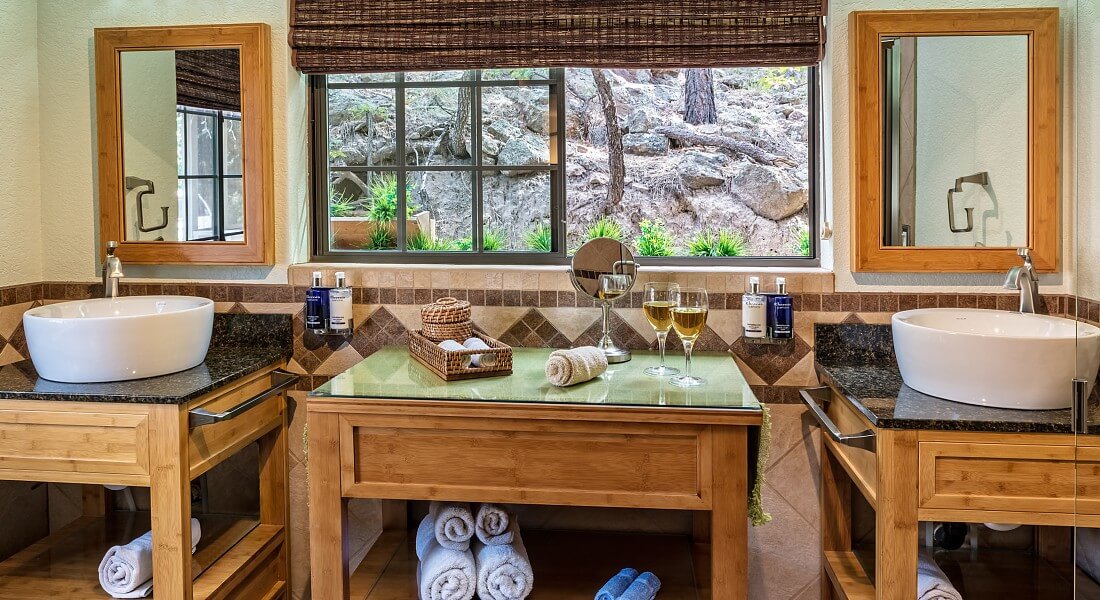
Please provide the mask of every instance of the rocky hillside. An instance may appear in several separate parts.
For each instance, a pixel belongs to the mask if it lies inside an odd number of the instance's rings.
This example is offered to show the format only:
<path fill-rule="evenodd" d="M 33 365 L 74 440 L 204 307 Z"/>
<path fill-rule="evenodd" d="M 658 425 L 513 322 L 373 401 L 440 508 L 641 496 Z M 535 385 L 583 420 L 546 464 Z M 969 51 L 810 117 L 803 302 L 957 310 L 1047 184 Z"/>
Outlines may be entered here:
<path fill-rule="evenodd" d="M 609 152 L 611 140 L 604 116 L 611 103 L 601 96 L 590 69 L 567 70 L 566 188 L 569 247 L 575 246 L 600 217 L 611 217 L 632 242 L 644 220 L 661 220 L 676 245 L 675 254 L 687 253 L 688 240 L 700 231 L 723 229 L 743 236 L 746 256 L 790 255 L 799 253 L 799 238 L 807 230 L 808 168 L 807 82 L 804 69 L 714 69 L 709 72 L 713 88 L 713 122 L 695 125 L 685 122 L 685 74 L 678 70 L 604 70 L 621 138 L 623 174 L 621 198 L 617 202 Z M 507 249 L 526 249 L 531 231 L 549 220 L 550 176 L 543 167 L 550 162 L 549 96 L 546 86 L 487 88 L 482 95 L 482 150 L 485 164 L 503 167 L 484 176 L 485 222 Z M 371 201 L 369 174 L 340 172 L 340 165 L 380 166 L 396 164 L 396 124 L 392 89 L 339 89 L 330 91 L 330 132 L 334 195 L 352 200 L 348 215 L 365 214 Z M 469 110 L 469 95 L 455 87 L 409 90 L 405 123 L 407 163 L 417 165 L 471 165 L 473 131 L 469 119 L 458 118 Z M 469 235 L 473 182 L 469 173 L 414 172 L 410 178 L 410 197 L 418 208 L 432 211 L 439 237 L 458 240 Z"/>

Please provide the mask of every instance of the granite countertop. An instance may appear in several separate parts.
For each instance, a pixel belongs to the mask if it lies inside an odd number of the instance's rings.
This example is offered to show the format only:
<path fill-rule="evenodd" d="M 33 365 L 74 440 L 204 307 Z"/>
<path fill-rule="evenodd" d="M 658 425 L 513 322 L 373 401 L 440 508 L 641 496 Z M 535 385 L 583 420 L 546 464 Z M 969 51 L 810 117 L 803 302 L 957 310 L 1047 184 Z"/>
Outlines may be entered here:
<path fill-rule="evenodd" d="M 667 407 L 671 409 L 708 409 L 760 411 L 760 404 L 731 357 L 723 353 L 697 353 L 693 355 L 693 373 L 708 380 L 703 386 L 687 389 L 671 385 L 666 377 L 652 377 L 644 374 L 643 369 L 660 363 L 656 352 L 634 351 L 632 360 L 626 363 L 611 365 L 603 375 L 587 382 L 562 388 L 549 385 L 545 375 L 545 365 L 553 349 L 535 348 L 513 348 L 513 375 L 446 382 L 411 357 L 406 347 L 391 346 L 381 349 L 312 392 L 313 398 L 378 398 L 416 400 L 438 400 L 647 407 Z M 670 366 L 682 367 L 682 363 L 670 358 Z"/>
<path fill-rule="evenodd" d="M 924 394 L 905 385 L 897 365 L 890 326 L 854 324 L 816 324 L 815 329 L 815 368 L 823 384 L 831 386 L 844 396 L 877 428 L 890 429 L 1023 433 L 1072 433 L 1070 410 L 1019 410 L 978 406 L 955 402 Z M 1098 412 L 1094 404 L 1092 412 Z"/>
<path fill-rule="evenodd" d="M 0 399 L 14 399 L 159 404 L 182 404 L 215 390 L 221 386 L 271 365 L 289 360 L 292 354 L 292 319 L 290 315 L 269 314 L 216 314 L 210 348 L 203 363 L 191 369 L 176 373 L 143 379 L 117 382 L 79 384 L 54 382 L 39 377 L 31 360 L 26 360 L 0 367 Z"/>

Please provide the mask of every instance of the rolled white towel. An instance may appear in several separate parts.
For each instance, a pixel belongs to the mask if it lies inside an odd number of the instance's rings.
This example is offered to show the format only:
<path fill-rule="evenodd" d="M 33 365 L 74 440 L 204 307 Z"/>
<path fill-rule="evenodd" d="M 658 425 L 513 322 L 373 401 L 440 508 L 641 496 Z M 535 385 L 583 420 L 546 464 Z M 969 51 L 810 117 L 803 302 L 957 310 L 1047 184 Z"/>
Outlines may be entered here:
<path fill-rule="evenodd" d="M 945 574 L 935 562 L 930 553 L 923 551 L 919 553 L 917 572 L 917 600 L 962 600 L 962 596 L 949 580 Z"/>
<path fill-rule="evenodd" d="M 472 600 L 477 588 L 477 573 L 473 554 L 469 548 L 460 551 L 446 548 L 440 545 L 435 534 L 435 524 L 430 514 L 421 521 L 418 528 L 415 542 L 417 555 L 420 560 L 417 570 L 417 584 L 420 600 Z"/>
<path fill-rule="evenodd" d="M 1076 564 L 1095 581 L 1100 582 L 1100 529 L 1095 529 L 1079 527 L 1076 531 Z"/>
<path fill-rule="evenodd" d="M 515 535 L 513 530 L 514 520 L 504 508 L 494 504 L 483 503 L 479 505 L 476 517 L 476 533 L 478 540 L 487 545 L 496 545 L 512 543 Z"/>
<path fill-rule="evenodd" d="M 487 545 L 476 540 L 474 544 L 477 570 L 477 592 L 480 600 L 523 600 L 532 592 L 534 581 L 534 576 L 528 555 L 518 530 L 513 527 L 514 537 L 512 544 Z"/>
<path fill-rule="evenodd" d="M 608 365 L 606 355 L 598 348 L 591 346 L 585 346 L 567 350 L 557 350 L 551 353 L 545 369 L 546 375 L 551 384 L 561 387 L 570 386 L 590 380 L 599 376 L 606 371 Z"/>
<path fill-rule="evenodd" d="M 494 367 L 497 363 L 497 355 L 492 352 L 487 354 L 476 354 L 471 357 L 471 366 L 476 367 Z M 481 339 L 476 337 L 471 337 L 461 344 L 467 349 L 472 350 L 491 350 L 491 347 Z"/>
<path fill-rule="evenodd" d="M 475 534 L 475 523 L 470 503 L 438 502 L 434 501 L 429 504 L 429 514 L 434 524 L 435 536 L 439 544 L 445 548 L 456 550 L 468 550 L 470 546 L 470 541 Z"/>
<path fill-rule="evenodd" d="M 152 549 L 153 543 L 151 531 L 122 546 L 114 546 L 107 551 L 99 566 L 99 582 L 104 591 L 115 598 L 143 598 L 150 595 L 153 583 Z M 191 518 L 192 554 L 201 537 L 201 528 L 197 519 Z"/>

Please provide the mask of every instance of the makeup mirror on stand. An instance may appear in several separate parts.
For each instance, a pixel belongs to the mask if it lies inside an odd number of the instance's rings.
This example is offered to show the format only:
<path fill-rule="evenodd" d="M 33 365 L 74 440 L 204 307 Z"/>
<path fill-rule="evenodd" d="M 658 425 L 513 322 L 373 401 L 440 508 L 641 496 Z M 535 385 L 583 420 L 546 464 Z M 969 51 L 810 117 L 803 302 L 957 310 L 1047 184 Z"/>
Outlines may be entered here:
<path fill-rule="evenodd" d="M 630 250 L 619 241 L 609 238 L 596 238 L 585 243 L 574 254 L 571 264 L 571 279 L 577 291 L 593 298 L 599 302 L 602 309 L 602 328 L 603 334 L 597 345 L 605 354 L 610 364 L 623 363 L 632 359 L 629 350 L 618 348 L 611 339 L 609 318 L 612 304 L 618 299 L 629 293 L 636 279 L 637 265 Z"/>

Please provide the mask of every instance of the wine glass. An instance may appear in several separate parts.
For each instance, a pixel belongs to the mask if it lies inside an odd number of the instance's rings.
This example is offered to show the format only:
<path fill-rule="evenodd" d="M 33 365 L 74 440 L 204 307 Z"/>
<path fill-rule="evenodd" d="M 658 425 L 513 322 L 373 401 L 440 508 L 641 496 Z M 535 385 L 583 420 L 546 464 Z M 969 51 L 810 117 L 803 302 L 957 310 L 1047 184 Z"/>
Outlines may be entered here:
<path fill-rule="evenodd" d="M 667 282 L 650 282 L 645 285 L 643 304 L 643 312 L 649 322 L 656 332 L 660 356 L 660 365 L 656 367 L 650 367 L 644 370 L 645 374 L 653 376 L 663 376 L 680 374 L 679 369 L 665 366 L 666 339 L 672 326 L 672 310 L 675 304 L 672 298 L 672 294 L 679 289 L 678 284 Z"/>
<path fill-rule="evenodd" d="M 680 288 L 671 294 L 672 300 L 675 304 L 672 310 L 672 327 L 683 342 L 685 354 L 685 374 L 670 378 L 670 383 L 680 387 L 696 387 L 704 384 L 707 380 L 692 375 L 692 349 L 699 336 L 705 328 L 708 311 L 708 297 L 706 291 L 701 288 Z"/>
<path fill-rule="evenodd" d="M 597 295 L 602 309 L 602 336 L 597 345 L 608 357 L 610 362 L 614 363 L 629 360 L 629 351 L 618 348 L 610 338 L 610 315 L 611 305 L 614 301 L 623 296 L 629 291 L 633 283 L 632 275 L 622 274 L 604 274 L 599 275 Z"/>

